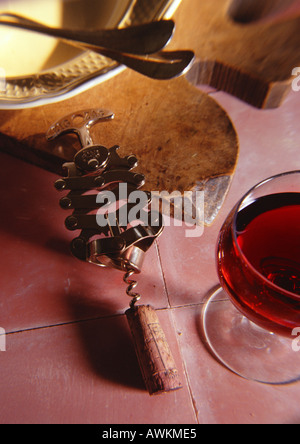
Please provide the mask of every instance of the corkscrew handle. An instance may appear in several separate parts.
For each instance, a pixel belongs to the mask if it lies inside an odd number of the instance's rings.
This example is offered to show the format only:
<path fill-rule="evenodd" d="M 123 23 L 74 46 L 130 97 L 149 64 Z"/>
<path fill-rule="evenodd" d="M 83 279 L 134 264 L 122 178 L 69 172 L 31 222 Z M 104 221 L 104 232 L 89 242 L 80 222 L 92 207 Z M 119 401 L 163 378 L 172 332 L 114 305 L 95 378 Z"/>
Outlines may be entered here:
<path fill-rule="evenodd" d="M 79 139 L 82 148 L 84 148 L 93 145 L 93 141 L 91 136 L 89 130 L 93 125 L 99 122 L 104 122 L 108 120 L 112 120 L 114 117 L 114 113 L 108 110 L 98 108 L 96 109 L 89 109 L 76 112 L 63 117 L 53 124 L 49 129 L 46 135 L 46 139 L 49 141 L 55 140 L 57 138 L 65 134 L 73 133 L 77 135 Z"/>
<path fill-rule="evenodd" d="M 168 392 L 182 388 L 182 384 L 180 380 L 176 365 L 158 318 L 156 312 L 151 306 L 140 305 L 133 307 L 126 311 L 126 314 L 133 338 L 136 352 L 138 358 L 144 381 L 150 395 L 158 394 L 164 392 Z"/>

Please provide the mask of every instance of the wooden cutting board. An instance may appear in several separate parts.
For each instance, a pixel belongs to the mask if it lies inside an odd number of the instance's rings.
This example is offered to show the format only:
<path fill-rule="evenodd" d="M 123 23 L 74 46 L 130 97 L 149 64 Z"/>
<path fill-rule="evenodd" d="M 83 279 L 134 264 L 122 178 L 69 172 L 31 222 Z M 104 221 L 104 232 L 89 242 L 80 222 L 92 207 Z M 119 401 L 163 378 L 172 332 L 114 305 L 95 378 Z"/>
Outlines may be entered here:
<path fill-rule="evenodd" d="M 300 66 L 300 2 L 295 0 L 184 0 L 182 4 L 176 13 L 175 17 L 178 40 L 174 40 L 171 45 L 178 45 L 179 39 L 181 47 L 189 47 L 195 51 L 197 61 L 189 78 L 196 84 L 206 84 L 218 89 L 223 90 L 258 108 L 277 108 L 291 90 L 291 83 L 295 78 L 292 74 L 293 69 Z M 282 12 L 290 5 L 289 14 Z"/>
<path fill-rule="evenodd" d="M 226 112 L 208 95 L 195 88 L 183 77 L 169 81 L 161 82 L 146 78 L 128 69 L 116 77 L 90 90 L 64 102 L 31 109 L 0 112 L 1 125 L 0 144 L 3 150 L 61 175 L 61 165 L 67 160 L 72 160 L 79 145 L 72 136 L 65 136 L 52 142 L 46 142 L 45 134 L 51 124 L 66 115 L 79 110 L 90 108 L 103 108 L 111 110 L 115 113 L 115 120 L 95 125 L 90 131 L 94 141 L 109 148 L 114 145 L 120 145 L 119 156 L 135 154 L 139 162 L 136 170 L 146 176 L 146 189 L 150 191 L 181 191 L 204 190 L 206 207 L 205 221 L 208 225 L 213 221 L 219 210 L 226 195 L 237 161 L 239 148 L 237 134 Z"/>

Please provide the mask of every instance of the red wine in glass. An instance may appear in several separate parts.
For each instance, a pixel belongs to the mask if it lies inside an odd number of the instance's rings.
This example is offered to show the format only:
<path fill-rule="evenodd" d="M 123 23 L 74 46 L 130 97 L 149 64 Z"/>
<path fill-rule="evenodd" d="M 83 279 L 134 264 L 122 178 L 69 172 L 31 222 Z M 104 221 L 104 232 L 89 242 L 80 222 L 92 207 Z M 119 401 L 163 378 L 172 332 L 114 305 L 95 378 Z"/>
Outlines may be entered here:
<path fill-rule="evenodd" d="M 202 312 L 202 329 L 206 344 L 217 359 L 226 367 L 242 377 L 259 382 L 271 384 L 286 384 L 300 380 L 300 354 L 299 350 L 300 338 L 299 334 L 300 328 L 300 171 L 293 171 L 269 178 L 254 187 L 240 200 L 227 217 L 220 231 L 217 246 L 217 266 L 221 287 L 214 291 L 205 303 Z"/>
<path fill-rule="evenodd" d="M 249 319 L 273 332 L 279 332 L 286 335 L 291 335 L 292 330 L 300 326 L 300 193 L 279 193 L 258 198 L 237 213 L 234 222 L 233 231 L 228 226 L 221 232 L 219 246 L 219 272 L 221 280 L 232 298 L 234 303 Z"/>

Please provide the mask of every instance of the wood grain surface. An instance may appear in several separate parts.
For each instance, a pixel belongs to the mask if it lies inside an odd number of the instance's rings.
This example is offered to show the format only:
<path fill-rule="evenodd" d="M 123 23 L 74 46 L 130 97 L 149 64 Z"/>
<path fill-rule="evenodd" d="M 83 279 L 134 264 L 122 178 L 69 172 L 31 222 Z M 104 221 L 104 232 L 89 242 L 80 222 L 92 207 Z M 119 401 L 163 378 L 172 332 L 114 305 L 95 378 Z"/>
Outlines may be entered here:
<path fill-rule="evenodd" d="M 119 153 L 122 157 L 131 154 L 137 155 L 138 161 L 137 172 L 144 174 L 146 178 L 145 189 L 153 191 L 195 191 L 202 188 L 206 182 L 224 176 L 224 184 L 221 193 L 213 194 L 207 198 L 214 208 L 208 210 L 208 214 L 215 214 L 223 201 L 236 165 L 239 150 L 237 134 L 227 114 L 210 96 L 191 86 L 184 77 L 164 82 L 158 82 L 127 70 L 116 77 L 70 100 L 64 102 L 31 109 L 0 112 L 2 119 L 0 141 L 2 149 L 57 173 L 61 175 L 61 164 L 67 160 L 71 160 L 79 146 L 72 136 L 65 136 L 52 142 L 46 142 L 45 134 L 50 125 L 67 114 L 76 111 L 95 107 L 109 109 L 115 113 L 115 119 L 106 123 L 99 123 L 92 128 L 91 133 L 95 142 L 108 147 L 120 145 Z"/>
<path fill-rule="evenodd" d="M 182 47 L 189 47 L 195 51 L 197 62 L 194 67 L 193 79 L 195 83 L 206 84 L 229 93 L 258 108 L 275 108 L 280 106 L 286 95 L 291 90 L 292 74 L 293 68 L 300 66 L 300 3 L 295 0 L 200 0 L 184 0 L 175 15 L 178 40 L 174 40 L 173 44 L 177 45 L 179 40 Z M 294 7 L 289 14 L 278 15 L 293 3 Z"/>

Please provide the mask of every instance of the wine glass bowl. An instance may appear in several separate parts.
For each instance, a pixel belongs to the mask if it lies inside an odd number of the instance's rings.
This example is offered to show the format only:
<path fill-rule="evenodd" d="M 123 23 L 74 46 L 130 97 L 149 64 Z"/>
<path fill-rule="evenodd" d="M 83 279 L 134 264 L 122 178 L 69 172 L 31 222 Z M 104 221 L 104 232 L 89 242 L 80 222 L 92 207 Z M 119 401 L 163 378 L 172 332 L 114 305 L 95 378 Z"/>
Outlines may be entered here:
<path fill-rule="evenodd" d="M 260 183 L 251 189 L 237 204 L 229 214 L 220 231 L 217 246 L 217 269 L 222 289 L 214 293 L 204 306 L 203 315 L 203 325 L 206 339 L 211 349 L 221 362 L 234 371 L 244 377 L 267 383 L 286 383 L 298 379 L 300 375 L 300 354 L 295 352 L 292 346 L 295 332 L 300 326 L 300 171 L 294 171 L 275 176 Z M 231 307 L 225 302 L 228 294 Z M 218 322 L 218 328 L 211 326 L 213 322 Z M 236 354 L 232 350 L 232 343 L 236 348 Z M 212 303 L 218 301 L 218 305 Z"/>

